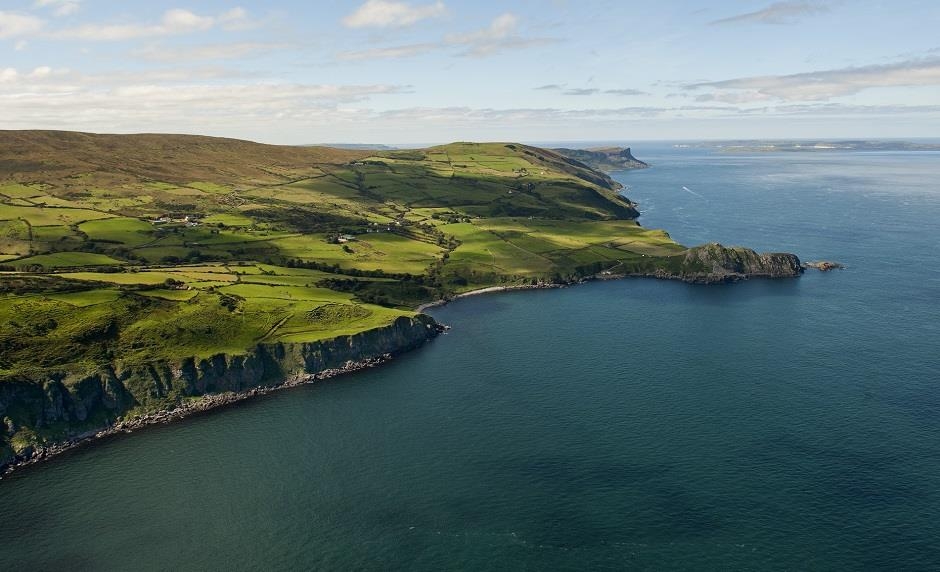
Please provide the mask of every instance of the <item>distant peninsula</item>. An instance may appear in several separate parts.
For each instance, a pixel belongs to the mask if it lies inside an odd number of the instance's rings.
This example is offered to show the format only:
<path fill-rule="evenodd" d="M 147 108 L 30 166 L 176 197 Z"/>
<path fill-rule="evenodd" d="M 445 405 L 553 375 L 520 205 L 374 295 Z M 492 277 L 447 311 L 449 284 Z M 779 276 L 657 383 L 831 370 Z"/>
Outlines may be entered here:
<path fill-rule="evenodd" d="M 629 147 L 603 147 L 583 149 L 557 148 L 552 150 L 566 157 L 577 161 L 593 169 L 608 172 L 635 169 L 649 168 L 648 164 L 634 157 Z"/>
<path fill-rule="evenodd" d="M 940 151 L 940 143 L 894 140 L 800 140 L 798 141 L 722 141 L 706 142 L 683 146 L 690 147 L 708 148 L 730 153 L 751 152 L 801 152 L 866 151 L 870 152 L 883 151 Z"/>
<path fill-rule="evenodd" d="M 621 186 L 603 171 L 644 166 L 627 149 L 549 150 L 516 143 L 458 143 L 408 151 L 264 145 L 247 141 L 187 135 L 108 135 L 55 131 L 3 131 L 0 140 L 0 469 L 35 462 L 82 442 L 223 405 L 269 391 L 375 365 L 436 337 L 444 328 L 415 307 L 481 290 L 554 287 L 596 279 L 643 276 L 699 283 L 731 282 L 752 277 L 791 278 L 803 272 L 797 256 L 710 244 L 691 248 L 675 243 L 666 232 L 640 227 L 636 205 L 620 193 Z"/>

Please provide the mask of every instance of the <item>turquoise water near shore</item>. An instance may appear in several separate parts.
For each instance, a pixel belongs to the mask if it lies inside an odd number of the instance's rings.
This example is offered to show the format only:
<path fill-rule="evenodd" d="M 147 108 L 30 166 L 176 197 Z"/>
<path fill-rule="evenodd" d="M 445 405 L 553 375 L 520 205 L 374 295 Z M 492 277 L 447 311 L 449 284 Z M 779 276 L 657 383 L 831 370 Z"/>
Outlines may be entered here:
<path fill-rule="evenodd" d="M 685 245 L 712 240 L 841 261 L 848 269 L 789 280 L 706 287 L 641 279 L 595 283 L 559 290 L 517 292 L 464 299 L 431 313 L 454 328 L 448 335 L 379 369 L 283 392 L 232 408 L 84 448 L 0 481 L 0 569 L 136 570 L 277 569 L 375 570 L 520 569 L 926 570 L 940 568 L 940 178 L 940 153 L 853 153 L 730 155 L 665 146 L 633 147 L 653 169 L 615 174 L 641 206 L 644 226 L 666 229 Z"/>

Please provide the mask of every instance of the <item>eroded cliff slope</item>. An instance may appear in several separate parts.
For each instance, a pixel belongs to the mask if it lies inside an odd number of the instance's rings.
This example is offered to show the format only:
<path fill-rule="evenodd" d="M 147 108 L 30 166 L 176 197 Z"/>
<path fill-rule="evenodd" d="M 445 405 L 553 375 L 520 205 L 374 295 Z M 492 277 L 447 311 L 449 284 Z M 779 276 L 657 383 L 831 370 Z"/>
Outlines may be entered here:
<path fill-rule="evenodd" d="M 0 471 L 9 463 L 30 458 L 45 446 L 69 441 L 107 427 L 118 419 L 168 409 L 193 398 L 226 392 L 243 392 L 255 388 L 282 384 L 285 380 L 341 367 L 350 362 L 362 362 L 400 353 L 416 348 L 437 335 L 441 328 L 432 318 L 420 314 L 413 317 L 402 316 L 387 326 L 347 336 L 307 343 L 284 343 L 260 344 L 242 355 L 219 354 L 205 359 L 184 359 L 178 362 L 156 362 L 124 369 L 107 366 L 90 375 L 75 378 L 65 371 L 33 379 L 8 380 L 0 385 Z"/>

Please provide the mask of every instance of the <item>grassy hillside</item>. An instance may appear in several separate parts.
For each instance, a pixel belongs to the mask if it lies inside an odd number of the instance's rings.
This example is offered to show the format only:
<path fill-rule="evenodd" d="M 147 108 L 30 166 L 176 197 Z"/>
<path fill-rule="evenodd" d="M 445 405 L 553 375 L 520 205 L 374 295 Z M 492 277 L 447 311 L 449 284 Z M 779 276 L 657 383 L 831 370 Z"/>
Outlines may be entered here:
<path fill-rule="evenodd" d="M 606 270 L 648 268 L 656 261 L 672 261 L 685 250 L 662 232 L 644 229 L 635 222 L 637 211 L 609 177 L 551 151 L 517 144 L 461 143 L 410 151 L 374 151 L 264 145 L 236 140 L 180 135 L 98 135 L 64 132 L 0 131 L 0 378 L 38 378 L 56 371 L 81 372 L 109 363 L 138 364 L 161 359 L 240 352 L 262 341 L 312 341 L 365 330 L 389 323 L 423 301 L 479 287 L 573 279 Z"/>

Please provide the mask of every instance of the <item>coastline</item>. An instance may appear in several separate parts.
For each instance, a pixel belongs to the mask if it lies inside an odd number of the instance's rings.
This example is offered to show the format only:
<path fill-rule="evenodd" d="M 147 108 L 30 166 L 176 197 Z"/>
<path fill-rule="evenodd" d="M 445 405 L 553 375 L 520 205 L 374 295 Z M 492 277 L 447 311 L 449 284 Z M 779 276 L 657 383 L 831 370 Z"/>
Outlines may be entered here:
<path fill-rule="evenodd" d="M 563 288 L 572 285 L 569 284 L 539 283 L 534 285 L 522 285 L 494 286 L 482 288 L 465 292 L 449 297 L 436 300 L 419 305 L 414 311 L 418 313 L 424 313 L 424 311 L 431 308 L 444 306 L 453 301 L 463 298 L 493 293 L 511 291 L 526 290 L 549 289 Z"/>
<path fill-rule="evenodd" d="M 621 280 L 635 278 L 644 278 L 679 281 L 689 284 L 700 285 L 709 285 L 734 283 L 755 278 L 773 279 L 790 278 L 799 278 L 802 274 L 802 266 L 800 266 L 799 259 L 794 256 L 795 263 L 794 267 L 800 269 L 792 274 L 775 274 L 771 272 L 761 272 L 750 269 L 744 272 L 736 271 L 715 272 L 714 270 L 696 273 L 683 274 L 661 270 L 631 273 L 619 273 L 603 272 L 586 276 L 573 281 L 558 283 L 540 282 L 536 284 L 527 284 L 500 286 L 493 286 L 472 290 L 419 305 L 414 311 L 421 314 L 427 309 L 444 306 L 451 302 L 463 298 L 487 294 L 514 291 L 563 288 L 595 281 Z M 769 256 L 780 256 L 780 254 Z"/>
<path fill-rule="evenodd" d="M 171 409 L 166 409 L 144 414 L 125 421 L 120 421 L 104 429 L 94 430 L 79 434 L 64 441 L 35 449 L 30 456 L 25 459 L 15 461 L 0 469 L 0 480 L 17 470 L 47 461 L 69 451 L 91 445 L 100 440 L 125 434 L 129 434 L 156 425 L 163 425 L 192 416 L 217 410 L 234 405 L 250 399 L 283 390 L 307 385 L 363 370 L 378 367 L 391 361 L 394 357 L 390 352 L 378 357 L 348 362 L 341 367 L 328 369 L 312 374 L 299 374 L 291 376 L 281 383 L 254 388 L 239 392 L 226 392 L 203 395 L 177 405 Z"/>
<path fill-rule="evenodd" d="M 61 442 L 36 448 L 27 458 L 14 461 L 0 468 L 0 481 L 15 471 L 51 460 L 67 452 L 91 445 L 101 440 L 132 433 L 157 425 L 164 425 L 193 416 L 223 409 L 251 399 L 283 390 L 311 384 L 383 365 L 395 358 L 390 352 L 378 357 L 346 362 L 342 367 L 328 369 L 312 374 L 307 373 L 292 375 L 280 383 L 258 387 L 239 392 L 230 391 L 203 395 L 179 404 L 172 408 L 159 410 L 116 423 L 106 428 L 81 433 Z M 426 309 L 443 306 L 457 299 L 499 292 L 544 289 L 564 288 L 571 284 L 540 283 L 532 285 L 493 286 L 470 291 L 422 304 L 416 308 L 416 312 L 423 313 Z M 446 330 L 450 327 L 441 325 Z"/>
<path fill-rule="evenodd" d="M 280 383 L 258 387 L 239 392 L 230 391 L 203 395 L 179 404 L 172 408 L 159 410 L 115 423 L 107 428 L 88 431 L 71 437 L 64 441 L 36 448 L 29 456 L 0 467 L 0 481 L 15 471 L 53 459 L 67 452 L 91 445 L 101 440 L 133 433 L 152 426 L 164 425 L 196 415 L 215 411 L 238 404 L 244 401 L 283 390 L 311 384 L 383 365 L 395 358 L 390 352 L 379 357 L 347 362 L 342 367 L 328 369 L 312 374 L 304 373 L 290 376 Z M 419 314 L 430 308 L 443 306 L 458 299 L 487 294 L 511 291 L 564 288 L 571 284 L 540 283 L 533 285 L 494 286 L 473 290 L 422 304 L 414 310 Z M 450 327 L 443 325 L 444 331 Z"/>
<path fill-rule="evenodd" d="M 385 364 L 394 357 L 392 353 L 385 353 L 379 356 L 347 361 L 339 368 L 328 368 L 316 373 L 303 373 L 290 376 L 280 383 L 256 387 L 245 391 L 206 394 L 176 405 L 172 408 L 144 414 L 129 420 L 118 422 L 104 429 L 90 431 L 71 437 L 64 441 L 37 448 L 26 458 L 13 461 L 5 466 L 0 466 L 0 479 L 18 469 L 48 460 L 68 451 L 91 444 L 101 439 L 129 433 L 154 425 L 165 424 L 197 414 L 208 412 L 277 391 L 309 384 Z M 525 284 L 487 287 L 465 292 L 419 305 L 415 310 L 419 315 L 429 309 L 443 306 L 458 299 L 500 292 L 563 288 L 596 280 L 619 280 L 627 278 L 653 278 L 661 280 L 678 280 L 691 284 L 713 284 L 738 282 L 753 277 L 776 278 L 783 277 L 757 273 L 750 274 L 744 273 L 683 275 L 660 271 L 629 274 L 600 273 L 569 282 L 561 283 L 539 282 L 535 284 Z M 799 272 L 791 276 L 797 277 L 803 272 L 798 260 L 794 255 Z M 450 327 L 438 324 L 438 333 L 446 331 Z"/>

